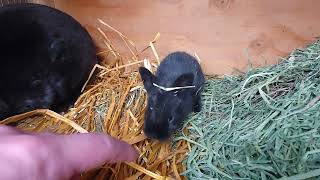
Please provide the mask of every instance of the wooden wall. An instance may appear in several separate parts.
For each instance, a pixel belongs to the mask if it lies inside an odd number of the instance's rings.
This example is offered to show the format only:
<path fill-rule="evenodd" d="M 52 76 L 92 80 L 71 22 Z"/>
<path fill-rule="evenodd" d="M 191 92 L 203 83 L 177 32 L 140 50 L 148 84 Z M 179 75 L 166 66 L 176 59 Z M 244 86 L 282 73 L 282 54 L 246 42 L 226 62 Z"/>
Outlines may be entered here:
<path fill-rule="evenodd" d="M 289 51 L 313 41 L 320 33 L 320 0 L 314 0 L 75 0 L 71 1 L 55 0 L 55 7 L 69 13 L 85 25 L 97 41 L 99 46 L 103 46 L 99 36 L 96 31 L 96 27 L 103 27 L 114 42 L 120 42 L 117 37 L 107 28 L 98 23 L 97 18 L 100 18 L 128 36 L 137 44 L 138 48 L 143 48 L 154 36 L 157 32 L 161 32 L 161 37 L 156 46 L 161 58 L 174 50 L 184 50 L 191 53 L 196 52 L 203 61 L 202 66 L 207 74 L 220 74 L 231 73 L 234 68 L 244 69 L 247 63 L 246 48 L 255 65 L 262 65 L 275 62 L 279 56 L 286 56 Z"/>

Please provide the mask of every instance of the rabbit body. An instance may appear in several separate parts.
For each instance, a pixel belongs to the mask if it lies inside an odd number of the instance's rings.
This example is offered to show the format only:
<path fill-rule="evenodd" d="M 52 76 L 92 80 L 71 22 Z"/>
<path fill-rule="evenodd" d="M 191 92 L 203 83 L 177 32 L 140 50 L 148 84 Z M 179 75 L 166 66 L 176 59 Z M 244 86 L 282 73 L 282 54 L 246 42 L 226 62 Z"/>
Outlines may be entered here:
<path fill-rule="evenodd" d="M 63 111 L 72 104 L 80 94 L 81 89 L 88 77 L 91 70 L 97 62 L 96 49 L 92 40 L 88 32 L 74 19 L 70 16 L 58 10 L 43 5 L 33 4 L 14 4 L 0 8 L 0 24 L 2 24 L 0 31 L 0 91 L 0 119 L 39 108 L 48 108 L 57 111 Z"/>
<path fill-rule="evenodd" d="M 148 95 L 147 109 L 146 109 L 144 125 L 144 133 L 149 137 L 154 139 L 163 140 L 168 139 L 173 132 L 182 127 L 185 118 L 192 112 L 199 112 L 201 109 L 201 94 L 205 80 L 205 78 L 200 65 L 194 57 L 184 52 L 175 52 L 170 54 L 160 63 L 155 76 L 148 70 L 146 68 L 140 67 L 139 71 Z M 170 91 L 166 91 L 159 87 L 169 88 L 176 87 L 186 87 L 188 86 L 194 86 L 187 88 L 179 89 Z"/>

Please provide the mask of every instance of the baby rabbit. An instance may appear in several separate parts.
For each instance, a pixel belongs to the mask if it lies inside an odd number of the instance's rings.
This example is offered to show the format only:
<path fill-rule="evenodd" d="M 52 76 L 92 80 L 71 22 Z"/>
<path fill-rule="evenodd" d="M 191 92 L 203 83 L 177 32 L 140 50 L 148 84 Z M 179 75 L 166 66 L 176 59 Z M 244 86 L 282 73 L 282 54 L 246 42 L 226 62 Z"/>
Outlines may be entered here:
<path fill-rule="evenodd" d="M 81 89 L 88 77 L 91 70 L 97 62 L 96 49 L 92 39 L 86 30 L 74 19 L 70 16 L 58 10 L 43 5 L 33 4 L 15 4 L 5 6 L 0 8 L 0 24 L 2 25 L 0 29 L 0 97 L 0 120 L 8 117 L 14 115 L 39 108 L 48 108 L 60 112 L 66 110 L 76 99 L 80 94 Z"/>
<path fill-rule="evenodd" d="M 168 139 L 176 130 L 182 127 L 184 119 L 192 112 L 199 112 L 201 109 L 201 99 L 200 95 L 202 91 L 205 80 L 204 75 L 198 62 L 194 57 L 184 52 L 175 52 L 170 54 L 160 63 L 155 77 L 150 71 L 143 67 L 139 67 L 139 72 L 148 95 L 147 109 L 146 109 L 144 125 L 144 132 L 147 137 L 160 140 L 161 141 Z M 163 90 L 166 88 L 172 88 L 175 87 L 186 87 L 170 91 Z"/>

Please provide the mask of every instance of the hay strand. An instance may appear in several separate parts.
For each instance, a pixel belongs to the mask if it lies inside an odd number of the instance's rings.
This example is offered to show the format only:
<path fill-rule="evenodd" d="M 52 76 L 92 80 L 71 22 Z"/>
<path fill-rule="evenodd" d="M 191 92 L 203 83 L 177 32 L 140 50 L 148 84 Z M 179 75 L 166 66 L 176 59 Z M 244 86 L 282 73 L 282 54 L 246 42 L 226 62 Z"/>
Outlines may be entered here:
<path fill-rule="evenodd" d="M 0 124 L 8 124 L 17 122 L 22 120 L 28 117 L 37 116 L 48 116 L 54 119 L 55 120 L 61 121 L 69 125 L 76 130 L 81 133 L 87 133 L 87 131 L 80 126 L 74 122 L 66 118 L 55 112 L 48 109 L 38 109 L 33 111 L 32 111 L 17 115 L 10 117 L 0 122 Z"/>

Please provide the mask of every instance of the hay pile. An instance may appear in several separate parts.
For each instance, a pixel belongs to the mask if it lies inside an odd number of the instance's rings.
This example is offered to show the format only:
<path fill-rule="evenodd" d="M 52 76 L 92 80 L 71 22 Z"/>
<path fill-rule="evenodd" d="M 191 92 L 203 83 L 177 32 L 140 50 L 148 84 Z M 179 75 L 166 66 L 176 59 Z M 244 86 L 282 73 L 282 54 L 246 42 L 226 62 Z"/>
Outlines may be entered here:
<path fill-rule="evenodd" d="M 187 169 L 183 174 L 190 179 L 209 179 L 213 177 L 220 179 L 273 179 L 289 177 L 293 179 L 320 179 L 320 173 L 320 55 L 320 40 L 301 50 L 298 49 L 291 53 L 287 59 L 283 59 L 278 65 L 255 69 L 250 68 L 247 73 L 240 76 L 226 76 L 220 79 L 208 79 L 203 95 L 203 110 L 191 118 L 187 124 L 188 134 L 181 135 L 177 140 L 184 139 L 191 143 L 191 149 L 185 161 Z"/>
<path fill-rule="evenodd" d="M 133 43 L 124 35 L 103 21 L 99 20 L 101 24 L 119 35 L 119 38 L 123 40 L 124 46 L 128 48 L 132 54 L 132 59 L 124 59 L 114 46 L 106 33 L 100 28 L 96 28 L 103 38 L 106 48 L 97 54 L 105 60 L 100 65 L 96 65 L 92 73 L 92 78 L 94 82 L 87 86 L 73 107 L 63 116 L 49 110 L 38 110 L 15 116 L 1 122 L 3 124 L 7 124 L 13 122 L 20 122 L 17 127 L 27 131 L 40 132 L 52 132 L 66 134 L 81 132 L 104 132 L 109 134 L 114 137 L 121 139 L 133 145 L 140 153 L 138 160 L 134 163 L 107 165 L 103 167 L 84 174 L 82 179 L 152 179 L 185 179 L 178 174 L 186 170 L 182 162 L 184 159 L 188 150 L 188 143 L 183 140 L 176 143 L 173 149 L 170 143 L 160 143 L 146 139 L 142 132 L 143 126 L 143 116 L 146 105 L 146 93 L 139 75 L 137 72 L 137 65 L 142 66 L 144 61 L 143 52 L 148 50 L 153 53 L 155 58 L 149 59 L 155 70 L 159 61 L 154 45 L 155 41 L 159 38 L 159 34 L 142 51 L 138 51 Z"/>

